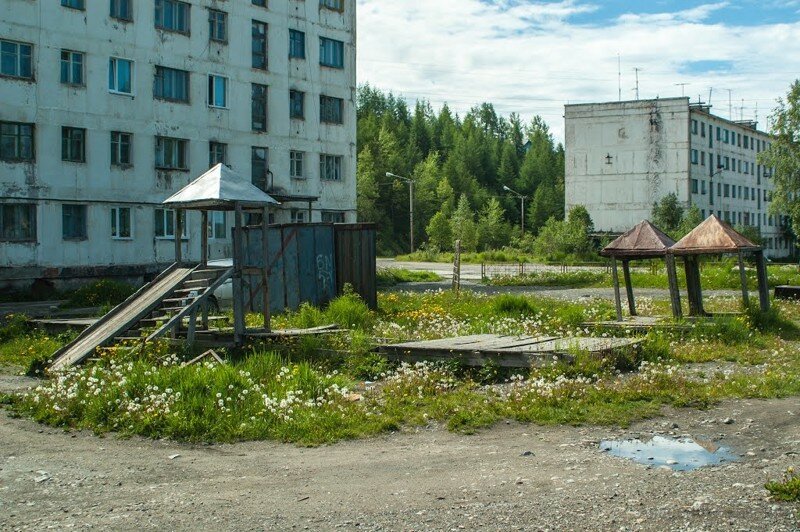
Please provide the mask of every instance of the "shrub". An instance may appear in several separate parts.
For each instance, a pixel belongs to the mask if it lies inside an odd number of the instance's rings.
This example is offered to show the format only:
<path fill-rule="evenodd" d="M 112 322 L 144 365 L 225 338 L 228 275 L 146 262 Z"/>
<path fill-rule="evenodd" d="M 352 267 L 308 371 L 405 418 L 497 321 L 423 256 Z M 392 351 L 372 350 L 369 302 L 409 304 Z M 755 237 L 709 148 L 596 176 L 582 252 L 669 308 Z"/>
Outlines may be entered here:
<path fill-rule="evenodd" d="M 373 318 L 373 314 L 361 298 L 355 294 L 345 294 L 331 302 L 324 314 L 327 319 L 343 327 L 355 329 L 366 329 L 372 324 Z"/>
<path fill-rule="evenodd" d="M 121 303 L 135 292 L 135 288 L 129 284 L 117 281 L 109 280 L 101 280 L 88 285 L 84 286 L 73 292 L 65 306 L 74 308 L 77 307 L 92 307 L 115 306 Z"/>
<path fill-rule="evenodd" d="M 492 307 L 493 311 L 499 314 L 524 315 L 531 315 L 536 314 L 538 309 L 534 306 L 530 300 L 522 296 L 507 294 L 503 294 L 496 297 L 492 302 Z"/>
<path fill-rule="evenodd" d="M 780 481 L 771 481 L 766 483 L 765 487 L 770 493 L 775 500 L 789 502 L 796 502 L 800 501 L 800 476 L 794 473 L 794 468 L 789 468 Z"/>

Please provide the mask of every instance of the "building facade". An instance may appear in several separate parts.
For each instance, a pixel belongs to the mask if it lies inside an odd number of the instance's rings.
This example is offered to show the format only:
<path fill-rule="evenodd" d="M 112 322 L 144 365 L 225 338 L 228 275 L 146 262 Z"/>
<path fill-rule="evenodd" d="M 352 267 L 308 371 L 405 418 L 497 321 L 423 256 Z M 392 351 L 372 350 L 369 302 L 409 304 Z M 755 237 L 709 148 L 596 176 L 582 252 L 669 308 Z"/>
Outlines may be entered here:
<path fill-rule="evenodd" d="M 356 3 L 352 0 L 190 0 L 105 0 L 0 0 L 0 168 L 0 286 L 38 278 L 73 278 L 146 275 L 172 260 L 174 253 L 174 212 L 162 209 L 159 203 L 218 162 L 223 162 L 283 203 L 275 213 L 274 223 L 356 221 L 356 108 Z M 230 256 L 231 216 L 214 212 L 209 223 L 212 258 Z M 186 257 L 199 257 L 200 213 L 189 213 L 184 238 Z"/>
<path fill-rule="evenodd" d="M 573 105 L 565 107 L 566 133 L 566 170 L 565 182 L 566 208 L 583 204 L 590 214 L 598 231 L 620 233 L 651 217 L 653 204 L 671 192 L 686 206 L 696 205 L 704 218 L 713 213 L 735 226 L 752 226 L 760 229 L 767 255 L 774 257 L 785 257 L 793 254 L 793 241 L 784 217 L 775 215 L 769 210 L 773 189 L 772 169 L 759 164 L 758 154 L 770 147 L 771 138 L 752 122 L 735 122 L 711 114 L 709 105 L 690 104 L 689 98 L 664 99 Z"/>

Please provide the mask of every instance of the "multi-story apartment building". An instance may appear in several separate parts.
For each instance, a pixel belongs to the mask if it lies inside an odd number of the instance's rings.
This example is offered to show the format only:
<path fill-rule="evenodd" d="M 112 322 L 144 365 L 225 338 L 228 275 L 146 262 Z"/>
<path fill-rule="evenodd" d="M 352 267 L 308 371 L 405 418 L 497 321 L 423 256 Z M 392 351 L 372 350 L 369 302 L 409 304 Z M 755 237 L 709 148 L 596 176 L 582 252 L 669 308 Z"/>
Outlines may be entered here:
<path fill-rule="evenodd" d="M 769 208 L 773 189 L 772 169 L 759 164 L 758 155 L 770 145 L 771 139 L 768 134 L 757 130 L 757 124 L 749 121 L 735 122 L 711 114 L 709 105 L 690 104 L 689 98 L 664 99 L 573 105 L 565 107 L 566 133 L 566 207 L 584 204 L 591 215 L 597 230 L 616 233 L 625 231 L 643 219 L 650 218 L 654 203 L 673 192 L 685 206 L 696 205 L 704 218 L 713 213 L 734 225 L 759 227 L 767 254 L 774 257 L 784 257 L 793 254 L 792 235 L 786 230 L 786 218 L 772 213 Z"/>
<path fill-rule="evenodd" d="M 0 0 L 0 217 L 0 286 L 27 279 L 144 275 L 173 260 L 174 212 L 161 208 L 161 202 L 218 162 L 225 163 L 282 202 L 273 222 L 354 222 L 356 215 L 355 148 L 356 2 L 352 0 Z M 210 216 L 211 257 L 230 256 L 231 220 L 222 212 Z M 184 237 L 189 258 L 199 256 L 200 214 L 189 212 Z"/>

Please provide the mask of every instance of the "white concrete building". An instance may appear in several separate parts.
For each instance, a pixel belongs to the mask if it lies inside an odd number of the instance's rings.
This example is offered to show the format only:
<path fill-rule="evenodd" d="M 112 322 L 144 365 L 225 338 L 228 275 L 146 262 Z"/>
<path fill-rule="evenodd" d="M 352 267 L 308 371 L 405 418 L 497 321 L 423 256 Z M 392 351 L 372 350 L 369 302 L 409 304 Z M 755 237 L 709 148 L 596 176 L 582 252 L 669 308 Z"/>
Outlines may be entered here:
<path fill-rule="evenodd" d="M 224 162 L 283 202 L 274 222 L 356 221 L 356 109 L 356 2 L 352 0 L 102 0 L 0 0 L 0 198 L 0 287 L 38 278 L 133 277 L 150 274 L 174 258 L 173 212 L 161 210 L 159 203 L 217 162 Z M 212 257 L 230 256 L 230 222 L 219 212 L 211 222 Z M 188 215 L 185 251 L 188 257 L 199 257 L 200 214 Z"/>
<path fill-rule="evenodd" d="M 696 205 L 704 218 L 713 213 L 734 225 L 755 226 L 760 228 L 767 254 L 774 257 L 784 257 L 793 253 L 792 238 L 785 228 L 785 217 L 771 215 L 769 208 L 773 187 L 772 170 L 758 163 L 757 155 L 769 146 L 772 137 L 756 129 L 757 125 L 751 122 L 734 122 L 711 114 L 709 106 L 691 104 L 688 98 L 663 99 L 574 105 L 565 106 L 566 134 L 566 172 L 565 181 L 566 209 L 576 205 L 586 205 L 598 231 L 620 233 L 651 217 L 653 204 L 673 192 L 685 206 Z"/>

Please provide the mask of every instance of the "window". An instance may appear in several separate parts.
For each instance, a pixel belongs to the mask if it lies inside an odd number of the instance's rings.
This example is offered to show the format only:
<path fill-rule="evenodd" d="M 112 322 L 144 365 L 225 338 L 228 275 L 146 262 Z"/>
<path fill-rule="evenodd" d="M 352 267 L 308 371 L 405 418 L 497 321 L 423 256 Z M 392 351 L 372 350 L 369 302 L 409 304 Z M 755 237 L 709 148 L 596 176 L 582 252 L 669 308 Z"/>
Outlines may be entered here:
<path fill-rule="evenodd" d="M 154 82 L 154 97 L 160 99 L 178 102 L 189 103 L 189 72 L 160 66 L 156 66 Z"/>
<path fill-rule="evenodd" d="M 155 164 L 156 168 L 167 169 L 188 170 L 187 161 L 188 141 L 184 139 L 156 136 L 155 157 Z"/>
<path fill-rule="evenodd" d="M 155 209 L 155 237 L 173 239 L 175 238 L 175 211 L 170 209 Z M 181 239 L 187 239 L 187 226 L 186 222 L 185 211 L 180 211 L 182 230 Z"/>
<path fill-rule="evenodd" d="M 227 93 L 228 79 L 218 75 L 208 75 L 208 104 L 210 107 L 223 108 L 227 108 Z"/>
<path fill-rule="evenodd" d="M 268 86 L 254 83 L 251 86 L 251 130 L 259 132 L 266 132 L 268 121 Z"/>
<path fill-rule="evenodd" d="M 305 59 L 305 33 L 297 30 L 289 30 L 289 58 Z"/>
<path fill-rule="evenodd" d="M 252 67 L 254 68 L 266 70 L 268 67 L 267 44 L 267 24 L 253 20 L 252 23 Z"/>
<path fill-rule="evenodd" d="M 290 151 L 290 178 L 297 179 L 302 179 L 305 177 L 304 172 L 304 165 L 305 153 L 301 151 Z"/>
<path fill-rule="evenodd" d="M 61 6 L 68 7 L 73 9 L 84 10 L 85 6 L 84 0 L 61 0 Z"/>
<path fill-rule="evenodd" d="M 735 199 L 737 196 L 737 190 L 736 185 L 733 185 L 732 188 L 732 195 L 731 197 Z"/>
<path fill-rule="evenodd" d="M 701 129 L 701 137 L 705 138 L 706 136 L 706 124 L 703 122 L 700 123 Z"/>
<path fill-rule="evenodd" d="M 112 57 L 109 61 L 109 91 L 113 93 L 125 94 L 129 95 L 132 94 L 133 78 L 133 62 L 128 60 Z"/>
<path fill-rule="evenodd" d="M 697 179 L 692 179 L 691 186 L 692 193 L 697 194 L 698 194 L 699 190 L 699 183 Z"/>
<path fill-rule="evenodd" d="M 304 101 L 305 93 L 300 91 L 292 90 L 290 92 L 290 117 L 294 119 L 304 119 Z"/>
<path fill-rule="evenodd" d="M 692 151 L 691 149 L 691 164 L 697 165 L 699 161 L 699 154 L 698 150 L 693 149 Z"/>
<path fill-rule="evenodd" d="M 320 95 L 320 121 L 324 123 L 337 124 L 343 124 L 343 99 Z"/>
<path fill-rule="evenodd" d="M 114 166 L 132 166 L 132 139 L 133 135 L 131 133 L 112 131 L 111 134 L 111 164 Z"/>
<path fill-rule="evenodd" d="M 262 190 L 267 191 L 268 189 L 268 149 L 261 147 L 251 147 L 251 178 L 253 184 Z"/>
<path fill-rule="evenodd" d="M 64 204 L 62 207 L 62 238 L 65 240 L 85 240 L 87 237 L 87 209 L 86 205 Z"/>
<path fill-rule="evenodd" d="M 62 161 L 74 162 L 85 163 L 86 130 L 82 128 L 66 127 L 62 127 Z"/>
<path fill-rule="evenodd" d="M 701 194 L 704 195 L 708 192 L 707 191 L 706 181 L 702 180 L 701 183 Z M 704 218 L 706 217 L 704 216 L 703 216 Z"/>
<path fill-rule="evenodd" d="M 220 42 L 227 42 L 227 13 L 213 9 L 209 9 L 209 36 L 210 40 Z"/>
<path fill-rule="evenodd" d="M 132 226 L 131 209 L 128 207 L 115 207 L 110 210 L 111 218 L 111 235 L 113 239 L 132 239 Z"/>
<path fill-rule="evenodd" d="M 209 143 L 209 167 L 212 167 L 218 164 L 227 164 L 227 144 L 213 141 Z"/>
<path fill-rule="evenodd" d="M 5 40 L 0 40 L 0 75 L 29 79 L 33 79 L 32 60 L 32 45 L 28 44 Z"/>
<path fill-rule="evenodd" d="M 724 197 L 730 197 L 730 185 L 728 184 L 724 184 Z"/>
<path fill-rule="evenodd" d="M 290 219 L 293 224 L 305 223 L 306 219 L 306 211 L 299 209 L 291 209 Z"/>
<path fill-rule="evenodd" d="M 267 7 L 267 0 L 252 0 L 252 4 L 257 6 L 266 7 Z"/>
<path fill-rule="evenodd" d="M 62 84 L 75 85 L 84 86 L 84 53 L 66 50 L 61 50 L 61 70 L 60 75 Z"/>
<path fill-rule="evenodd" d="M 132 0 L 110 0 L 110 16 L 113 18 L 124 21 L 132 21 L 132 8 L 131 4 Z"/>
<path fill-rule="evenodd" d="M 345 223 L 345 213 L 336 211 L 323 211 L 321 215 L 323 223 Z"/>
<path fill-rule="evenodd" d="M 34 161 L 34 124 L 9 122 L 0 122 L 0 160 L 9 162 L 24 161 Z"/>
<path fill-rule="evenodd" d="M 227 239 L 226 222 L 226 212 L 222 211 L 210 211 L 208 215 L 208 238 L 218 240 Z"/>
<path fill-rule="evenodd" d="M 344 43 L 336 40 L 320 37 L 320 65 L 340 69 L 344 68 Z"/>
<path fill-rule="evenodd" d="M 344 11 L 344 0 L 320 0 L 320 7 L 321 7 L 337 11 Z"/>
<path fill-rule="evenodd" d="M 706 153 L 703 151 L 701 151 L 700 154 L 700 162 L 701 166 L 705 166 L 706 162 Z"/>
<path fill-rule="evenodd" d="M 745 200 L 749 200 L 750 198 L 750 189 L 749 187 L 745 187 L 744 190 L 744 198 Z"/>
<path fill-rule="evenodd" d="M 36 207 L 32 204 L 0 204 L 0 241 L 23 242 L 36 241 Z"/>
<path fill-rule="evenodd" d="M 697 134 L 698 132 L 698 121 L 694 119 L 692 119 L 691 122 L 691 130 L 692 134 Z"/>
<path fill-rule="evenodd" d="M 320 157 L 320 179 L 325 180 L 340 181 L 342 178 L 342 157 L 333 155 L 321 154 Z"/>
<path fill-rule="evenodd" d="M 190 29 L 190 4 L 188 3 L 175 0 L 155 0 L 155 27 L 159 29 L 170 31 L 189 33 Z"/>

